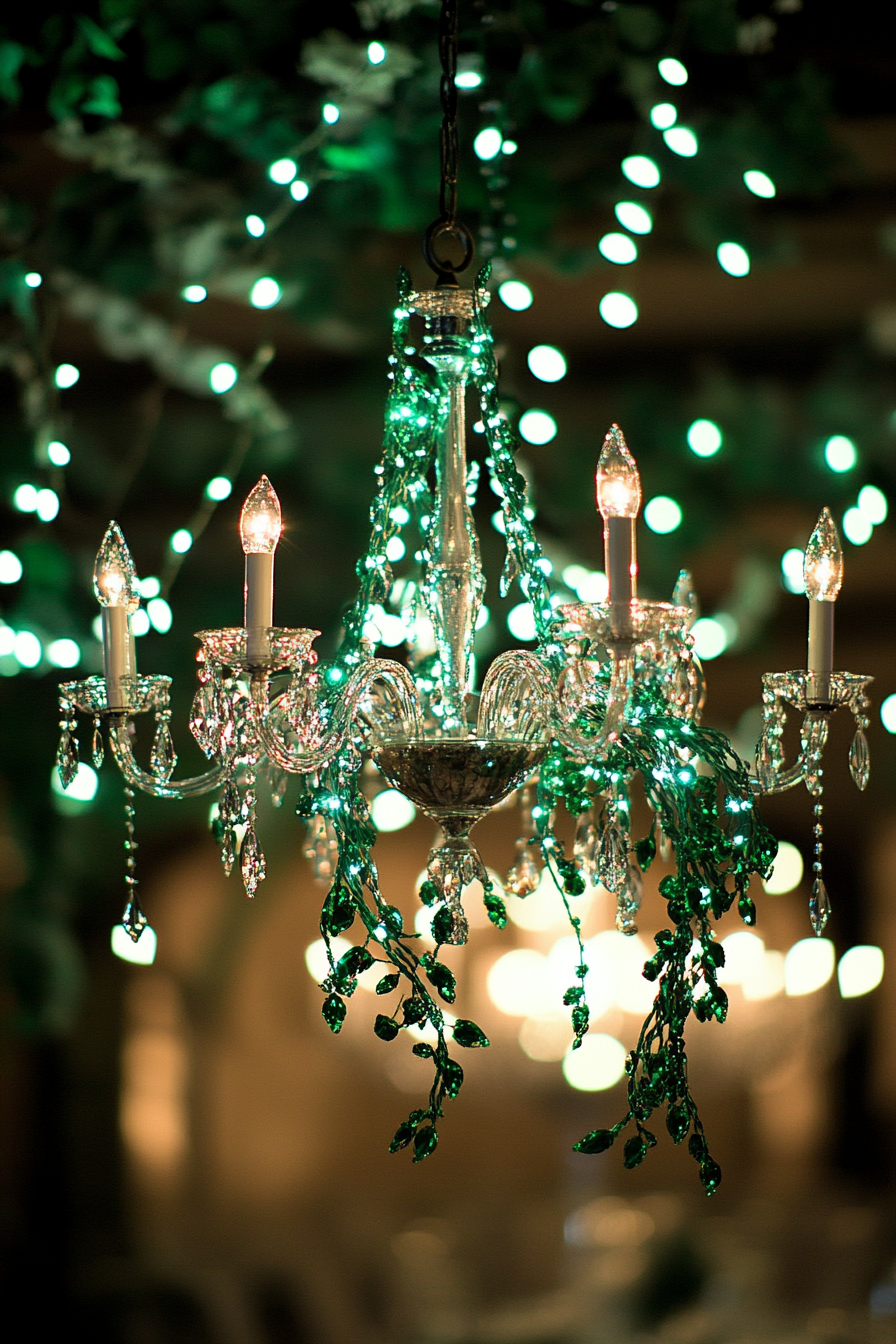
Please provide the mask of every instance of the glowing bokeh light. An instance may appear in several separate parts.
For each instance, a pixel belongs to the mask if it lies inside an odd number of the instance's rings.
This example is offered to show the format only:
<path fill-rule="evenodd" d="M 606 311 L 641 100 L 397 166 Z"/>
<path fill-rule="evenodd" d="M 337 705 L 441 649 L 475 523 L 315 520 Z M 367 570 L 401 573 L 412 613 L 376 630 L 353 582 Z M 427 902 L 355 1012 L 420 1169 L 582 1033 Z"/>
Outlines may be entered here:
<path fill-rule="evenodd" d="M 838 474 L 848 472 L 856 466 L 858 459 L 858 453 L 854 441 L 847 436 L 838 434 L 830 437 L 826 442 L 824 448 L 824 458 L 829 469 Z"/>
<path fill-rule="evenodd" d="M 720 427 L 714 422 L 708 419 L 702 418 L 694 421 L 689 427 L 687 433 L 687 442 L 692 452 L 701 457 L 707 457 L 714 456 L 721 449 L 723 442 L 723 436 Z"/>
<path fill-rule="evenodd" d="M 416 816 L 416 808 L 412 801 L 396 789 L 385 789 L 375 796 L 370 807 L 371 818 L 377 830 L 386 833 L 400 830 L 410 825 Z"/>
<path fill-rule="evenodd" d="M 503 282 L 499 287 L 498 294 L 505 306 L 514 311 L 524 311 L 532 305 L 533 299 L 531 288 L 523 281 L 512 279 Z"/>
<path fill-rule="evenodd" d="M 659 75 L 667 84 L 677 87 L 685 85 L 688 81 L 688 71 L 684 64 L 675 58 L 668 57 L 660 60 L 657 67 Z"/>
<path fill-rule="evenodd" d="M 598 250 L 604 258 L 616 265 L 628 265 L 637 260 L 638 250 L 636 243 L 625 234 L 617 232 L 611 232 L 602 236 L 598 243 Z"/>
<path fill-rule="evenodd" d="M 601 300 L 599 306 L 599 313 L 604 322 L 617 329 L 625 329 L 634 324 L 638 318 L 638 309 L 634 300 L 627 294 L 620 292 L 608 292 Z"/>
<path fill-rule="evenodd" d="M 769 879 L 762 879 L 762 884 L 767 894 L 774 895 L 786 894 L 796 888 L 802 880 L 804 871 L 804 862 L 800 850 L 789 841 L 780 841 Z"/>
<path fill-rule="evenodd" d="M 743 175 L 744 184 L 751 193 L 758 197 L 765 199 L 773 199 L 776 194 L 776 186 L 772 179 L 765 173 L 760 170 L 746 170 Z"/>
<path fill-rule="evenodd" d="M 843 954 L 837 966 L 837 976 L 840 993 L 843 998 L 856 998 L 871 992 L 881 983 L 884 973 L 884 954 L 881 948 L 875 945 L 856 945 Z"/>
<path fill-rule="evenodd" d="M 520 418 L 518 427 L 521 437 L 531 444 L 538 446 L 546 444 L 554 439 L 557 433 L 556 421 L 548 412 L 538 409 L 532 409 L 525 412 Z"/>
<path fill-rule="evenodd" d="M 677 529 L 682 521 L 682 510 L 677 501 L 667 496 L 656 496 L 647 502 L 644 509 L 644 520 L 649 529 L 658 534 L 667 534 Z"/>
<path fill-rule="evenodd" d="M 816 992 L 829 982 L 834 972 L 835 962 L 834 944 L 827 938 L 806 938 L 795 943 L 786 954 L 784 967 L 785 979 L 785 993 L 792 998 Z"/>
<path fill-rule="evenodd" d="M 750 258 L 748 253 L 742 245 L 730 241 L 719 244 L 717 251 L 717 259 L 720 266 L 726 273 L 734 277 L 741 278 L 747 276 L 750 271 Z"/>
<path fill-rule="evenodd" d="M 560 350 L 550 345 L 543 344 L 533 347 L 529 352 L 527 358 L 528 367 L 533 375 L 541 381 L 553 383 L 560 380 L 566 375 L 567 369 L 566 359 Z"/>
<path fill-rule="evenodd" d="M 619 201 L 614 207 L 614 212 L 619 223 L 631 232 L 640 235 L 645 235 L 651 233 L 653 223 L 651 215 L 647 209 L 637 202 L 627 201 Z"/>
<path fill-rule="evenodd" d="M 621 169 L 625 177 L 635 185 L 645 189 L 650 189 L 656 187 L 661 179 L 659 167 L 652 159 L 643 155 L 631 155 L 622 160 Z"/>

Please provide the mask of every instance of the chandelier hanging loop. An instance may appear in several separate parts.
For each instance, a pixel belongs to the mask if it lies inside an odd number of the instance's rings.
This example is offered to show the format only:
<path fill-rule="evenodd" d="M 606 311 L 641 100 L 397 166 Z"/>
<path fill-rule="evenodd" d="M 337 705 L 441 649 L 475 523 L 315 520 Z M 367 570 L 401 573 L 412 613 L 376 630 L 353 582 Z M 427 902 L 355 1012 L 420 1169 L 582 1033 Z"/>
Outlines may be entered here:
<path fill-rule="evenodd" d="M 440 13 L 439 34 L 439 53 L 441 65 L 440 96 L 443 117 L 439 135 L 440 165 L 439 217 L 427 228 L 423 241 L 423 252 L 427 263 L 435 273 L 438 285 L 457 285 L 457 275 L 468 268 L 474 256 L 474 240 L 467 226 L 457 218 L 459 152 L 457 127 L 458 95 L 456 82 L 458 33 L 458 0 L 443 0 Z"/>

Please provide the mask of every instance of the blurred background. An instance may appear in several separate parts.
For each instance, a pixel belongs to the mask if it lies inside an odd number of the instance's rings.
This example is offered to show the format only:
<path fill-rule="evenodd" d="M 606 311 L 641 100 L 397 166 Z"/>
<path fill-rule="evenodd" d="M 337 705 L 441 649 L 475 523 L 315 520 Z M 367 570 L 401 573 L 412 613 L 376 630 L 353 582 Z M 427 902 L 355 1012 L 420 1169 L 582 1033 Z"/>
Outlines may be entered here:
<path fill-rule="evenodd" d="M 823 941 L 807 943 L 812 804 L 802 787 L 761 805 L 783 848 L 752 936 L 727 915 L 729 1022 L 689 1027 L 692 1084 L 725 1181 L 708 1202 L 691 1160 L 664 1135 L 641 1169 L 571 1152 L 580 1135 L 623 1114 L 621 1063 L 648 1005 L 639 962 L 664 916 L 651 869 L 639 941 L 618 939 L 606 891 L 586 892 L 595 1045 L 572 1058 L 554 981 L 568 931 L 548 891 L 512 899 L 507 931 L 476 923 L 469 947 L 448 954 L 462 984 L 458 1011 L 479 1021 L 493 1044 L 464 1058 L 469 1081 L 446 1115 L 439 1152 L 420 1166 L 386 1152 L 394 1128 L 427 1085 L 426 1065 L 371 1033 L 376 999 L 361 986 L 338 1039 L 320 1019 L 320 901 L 292 786 L 282 809 L 261 808 L 269 877 L 254 903 L 223 876 L 209 829 L 209 802 L 136 801 L 141 896 L 159 944 L 153 964 L 126 963 L 109 946 L 125 897 L 121 782 L 111 764 L 94 771 L 85 727 L 79 778 L 64 797 L 54 778 L 58 681 L 102 668 L 90 575 L 109 518 L 122 524 L 141 578 L 140 670 L 172 674 L 179 773 L 202 767 L 188 729 L 195 631 L 239 620 L 243 567 L 236 526 L 243 497 L 266 471 L 284 504 L 275 611 L 279 623 L 319 627 L 322 656 L 335 650 L 366 534 L 381 434 L 395 273 L 402 263 L 426 286 L 418 238 L 438 211 L 438 7 L 429 0 L 362 0 L 319 7 L 288 0 L 106 0 L 79 10 L 39 8 L 0 22 L 0 525 L 0 958 L 0 1253 L 10 1338 L 81 1326 L 95 1342 L 576 1344 L 594 1341 L 879 1341 L 895 1339 L 896 943 L 896 535 L 886 513 L 896 485 L 896 124 L 893 59 L 881 17 L 803 1 L 674 0 L 649 4 L 463 0 L 460 7 L 461 210 L 488 261 L 505 412 L 517 426 L 538 529 L 561 599 L 601 597 L 602 541 L 593 505 L 593 468 L 606 428 L 619 420 L 641 470 L 646 506 L 639 533 L 642 592 L 667 599 L 682 565 L 692 569 L 703 612 L 696 634 L 710 684 L 705 716 L 750 760 L 760 724 L 761 673 L 804 666 L 806 617 L 800 554 L 824 503 L 845 536 L 836 666 L 874 676 L 870 786 L 860 795 L 848 775 L 851 725 L 836 717 L 825 759 L 825 866 L 834 912 Z M 383 889 L 411 920 L 433 827 L 369 774 Z M 533 635 L 521 593 L 497 596 L 503 548 L 484 483 L 475 507 L 489 582 L 477 666 Z M 516 799 L 477 832 L 488 868 L 506 874 L 521 827 Z M 400 657 L 395 612 L 382 612 L 383 654 Z"/>

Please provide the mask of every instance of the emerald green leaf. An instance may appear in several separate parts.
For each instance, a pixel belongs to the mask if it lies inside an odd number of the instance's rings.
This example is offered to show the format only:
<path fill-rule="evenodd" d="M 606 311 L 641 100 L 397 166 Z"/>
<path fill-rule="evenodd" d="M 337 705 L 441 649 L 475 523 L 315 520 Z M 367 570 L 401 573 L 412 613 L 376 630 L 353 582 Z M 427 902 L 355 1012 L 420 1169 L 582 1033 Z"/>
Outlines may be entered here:
<path fill-rule="evenodd" d="M 89 48 L 94 55 L 107 60 L 119 61 L 125 59 L 125 54 L 117 45 L 108 33 L 87 15 L 82 14 L 77 17 L 77 24 Z"/>
<path fill-rule="evenodd" d="M 342 1027 L 346 1014 L 346 1006 L 343 999 L 339 995 L 332 993 L 325 1000 L 322 1006 L 322 1016 L 334 1034 L 338 1034 Z"/>
<path fill-rule="evenodd" d="M 413 1161 L 416 1163 L 422 1161 L 434 1151 L 438 1142 L 438 1134 L 433 1125 L 419 1127 L 414 1138 L 414 1156 Z"/>
<path fill-rule="evenodd" d="M 433 1048 L 428 1044 L 424 1042 L 417 1042 L 412 1049 L 412 1053 L 416 1056 L 422 1058 L 432 1058 L 434 1054 Z"/>
<path fill-rule="evenodd" d="M 493 885 L 486 889 L 484 896 L 484 905 L 490 922 L 501 930 L 507 926 L 507 916 L 506 905 L 503 899 L 494 891 Z"/>
<path fill-rule="evenodd" d="M 453 1038 L 461 1047 L 468 1048 L 488 1047 L 490 1043 L 483 1031 L 475 1022 L 465 1019 L 456 1019 L 452 1029 Z"/>
<path fill-rule="evenodd" d="M 609 1149 L 613 1145 L 618 1133 L 612 1129 L 596 1129 L 588 1134 L 574 1145 L 574 1151 L 580 1152 L 584 1154 L 599 1154 Z"/>
<path fill-rule="evenodd" d="M 393 992 L 398 986 L 400 979 L 400 974 L 389 974 L 381 978 L 376 987 L 376 995 L 384 995 Z"/>
<path fill-rule="evenodd" d="M 687 1109 L 682 1105 L 669 1106 L 666 1118 L 666 1126 L 675 1143 L 679 1144 L 687 1135 L 690 1125 L 690 1119 Z"/>
<path fill-rule="evenodd" d="M 644 1159 L 648 1150 L 648 1145 L 639 1133 L 628 1140 L 624 1147 L 624 1166 L 628 1169 L 632 1169 L 638 1166 Z"/>
<path fill-rule="evenodd" d="M 651 865 L 656 855 L 656 842 L 654 833 L 652 830 L 648 835 L 636 842 L 633 847 L 637 861 L 642 872 L 646 872 Z"/>
<path fill-rule="evenodd" d="M 445 1002 L 454 1003 L 456 996 L 456 980 L 449 968 L 428 955 L 420 960 L 429 979 Z"/>
<path fill-rule="evenodd" d="M 399 1024 L 391 1017 L 384 1014 L 377 1014 L 374 1025 L 374 1032 L 379 1038 L 385 1041 L 391 1041 L 397 1036 L 399 1029 Z"/>
<path fill-rule="evenodd" d="M 417 1129 L 417 1125 L 411 1118 L 401 1124 L 395 1134 L 389 1146 L 389 1152 L 394 1153 L 408 1146 L 413 1139 Z"/>
<path fill-rule="evenodd" d="M 714 1160 L 708 1157 L 701 1163 L 700 1178 L 707 1195 L 712 1195 L 716 1190 L 722 1178 L 722 1172 L 720 1167 Z"/>
<path fill-rule="evenodd" d="M 432 936 L 437 944 L 443 944 L 450 941 L 454 927 L 454 914 L 447 906 L 442 906 L 435 915 L 432 921 Z"/>
<path fill-rule="evenodd" d="M 450 1097 L 455 1098 L 458 1094 L 463 1083 L 464 1076 L 462 1067 L 455 1061 L 446 1057 L 439 1065 L 441 1076 L 447 1092 Z"/>
<path fill-rule="evenodd" d="M 350 928 L 355 918 L 355 905 L 349 892 L 343 888 L 339 887 L 331 889 L 324 902 L 321 921 L 321 930 L 324 935 L 337 936 Z"/>

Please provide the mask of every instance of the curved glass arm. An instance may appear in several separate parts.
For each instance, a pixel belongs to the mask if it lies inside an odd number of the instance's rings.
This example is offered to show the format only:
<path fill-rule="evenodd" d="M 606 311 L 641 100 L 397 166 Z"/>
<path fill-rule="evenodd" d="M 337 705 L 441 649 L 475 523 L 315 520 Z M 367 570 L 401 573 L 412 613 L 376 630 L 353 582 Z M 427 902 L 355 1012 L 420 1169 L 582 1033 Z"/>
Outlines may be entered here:
<path fill-rule="evenodd" d="M 179 781 L 165 782 L 139 766 L 134 756 L 130 738 L 128 717 L 110 718 L 108 726 L 108 737 L 118 767 L 128 784 L 156 797 L 180 799 L 202 795 L 220 786 L 227 777 L 230 762 L 226 760 L 204 774 Z"/>
<path fill-rule="evenodd" d="M 271 711 L 286 697 L 280 697 L 272 706 L 268 704 L 266 678 L 253 678 L 250 685 L 250 712 L 253 725 L 269 759 L 281 769 L 294 774 L 313 773 L 329 763 L 341 747 L 353 721 L 366 726 L 368 736 L 418 736 L 422 734 L 419 699 L 410 675 L 404 667 L 394 661 L 372 659 L 361 664 L 350 677 L 335 703 L 330 728 L 320 740 L 294 748 L 289 745 L 271 722 Z M 365 704 L 376 689 L 380 690 L 381 705 Z"/>
<path fill-rule="evenodd" d="M 757 796 L 766 796 L 786 791 L 800 783 L 803 779 L 805 774 L 805 754 L 801 751 L 795 764 L 787 769 L 775 770 L 771 773 L 764 773 L 760 779 L 759 773 L 748 776 L 752 792 Z"/>
<path fill-rule="evenodd" d="M 536 654 L 525 651 L 509 651 L 494 661 L 484 681 L 479 714 L 479 736 L 501 739 L 530 740 L 550 734 L 578 758 L 589 759 L 604 746 L 613 730 L 612 724 L 602 723 L 594 734 L 583 733 L 564 717 L 562 701 L 551 673 Z"/>

